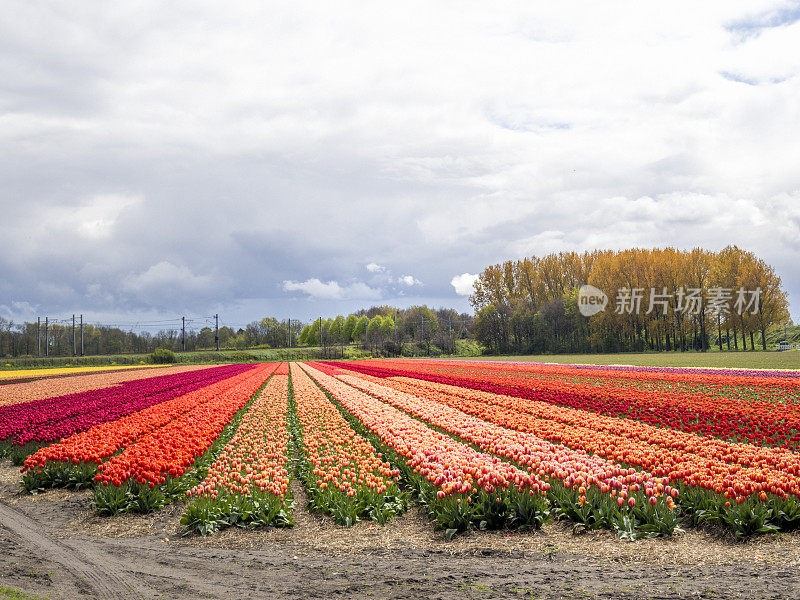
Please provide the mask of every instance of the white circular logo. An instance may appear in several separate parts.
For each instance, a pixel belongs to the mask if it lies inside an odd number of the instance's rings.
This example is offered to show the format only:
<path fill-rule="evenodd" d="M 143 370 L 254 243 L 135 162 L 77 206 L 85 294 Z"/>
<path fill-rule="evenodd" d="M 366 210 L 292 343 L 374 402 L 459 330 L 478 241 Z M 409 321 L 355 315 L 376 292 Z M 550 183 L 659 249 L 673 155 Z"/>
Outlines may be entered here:
<path fill-rule="evenodd" d="M 603 291 L 591 285 L 584 285 L 579 289 L 578 300 L 578 307 L 581 314 L 587 317 L 594 315 L 604 310 L 608 303 L 608 298 Z"/>

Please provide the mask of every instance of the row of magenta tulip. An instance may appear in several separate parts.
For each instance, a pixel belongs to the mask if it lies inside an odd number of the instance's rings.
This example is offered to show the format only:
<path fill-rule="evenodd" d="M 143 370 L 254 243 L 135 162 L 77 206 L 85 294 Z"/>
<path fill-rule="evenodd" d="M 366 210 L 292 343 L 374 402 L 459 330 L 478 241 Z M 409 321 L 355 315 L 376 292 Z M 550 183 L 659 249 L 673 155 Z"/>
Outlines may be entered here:
<path fill-rule="evenodd" d="M 17 444 L 25 444 L 32 441 L 41 442 L 52 442 L 81 431 L 85 431 L 98 424 L 116 420 L 141 410 L 181 396 L 252 369 L 252 365 L 228 365 L 219 367 L 125 382 L 118 386 L 19 404 L 0 408 L 0 439 L 12 439 Z"/>
<path fill-rule="evenodd" d="M 118 371 L 81 372 L 67 376 L 51 377 L 23 381 L 15 380 L 0 382 L 0 407 L 10 405 L 20 404 L 111 387 L 123 384 L 127 382 L 159 376 L 168 375 L 212 368 L 207 365 L 175 365 L 133 369 Z"/>
<path fill-rule="evenodd" d="M 205 429 L 206 425 L 192 418 L 198 411 L 211 412 L 219 405 L 231 407 L 247 400 L 275 369 L 277 365 L 264 365 L 245 371 L 189 393 L 143 409 L 117 420 L 95 425 L 86 431 L 74 434 L 58 442 L 42 448 L 27 458 L 22 469 L 23 473 L 35 474 L 47 464 L 93 464 L 103 466 L 103 471 L 110 468 L 107 461 L 116 454 L 117 465 L 124 459 L 119 458 L 138 443 L 163 438 L 164 428 L 183 418 L 182 424 Z M 124 469 L 116 468 L 112 469 L 113 476 L 101 477 L 103 481 L 118 485 L 132 477 L 147 482 L 161 478 L 162 472 L 155 476 L 153 469 L 145 468 L 141 473 L 131 465 Z M 175 440 L 164 438 L 164 443 L 175 443 L 180 447 L 180 440 L 185 434 L 188 438 L 194 434 L 190 432 L 179 432 Z M 167 452 L 171 447 L 166 445 L 158 451 Z M 171 476 L 168 466 L 165 473 Z"/>

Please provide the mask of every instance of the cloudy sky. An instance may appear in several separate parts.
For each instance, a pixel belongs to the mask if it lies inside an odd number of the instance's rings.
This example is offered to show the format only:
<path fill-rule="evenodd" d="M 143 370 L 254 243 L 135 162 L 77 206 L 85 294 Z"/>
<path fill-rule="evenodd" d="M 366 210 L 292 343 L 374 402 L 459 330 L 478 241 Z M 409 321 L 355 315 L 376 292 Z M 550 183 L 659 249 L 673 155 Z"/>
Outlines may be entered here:
<path fill-rule="evenodd" d="M 776 266 L 790 292 L 794 318 L 800 317 L 800 1 L 659 2 L 507 2 L 488 8 L 486 2 L 55 2 L 8 0 L 0 11 L 0 316 L 22 320 L 84 313 L 88 320 L 111 322 L 221 314 L 221 321 L 237 325 L 268 315 L 309 319 L 376 304 L 451 306 L 466 311 L 472 276 L 493 262 L 554 251 L 668 245 L 720 249 L 731 242 L 752 250 Z"/>

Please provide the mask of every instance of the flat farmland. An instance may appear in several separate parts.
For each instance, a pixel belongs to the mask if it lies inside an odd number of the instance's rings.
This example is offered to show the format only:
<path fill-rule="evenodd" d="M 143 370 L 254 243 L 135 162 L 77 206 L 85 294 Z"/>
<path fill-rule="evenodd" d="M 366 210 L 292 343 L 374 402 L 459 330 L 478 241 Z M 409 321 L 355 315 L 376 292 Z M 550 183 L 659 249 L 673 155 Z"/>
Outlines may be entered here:
<path fill-rule="evenodd" d="M 684 352 L 592 354 L 527 355 L 510 357 L 498 356 L 473 357 L 465 360 L 471 361 L 528 362 L 541 363 L 603 365 L 618 365 L 648 367 L 719 368 L 730 369 L 800 370 L 800 351 L 791 350 L 780 352 L 765 352 L 759 351 L 737 352 L 718 351 L 700 352 Z"/>
<path fill-rule="evenodd" d="M 96 388 L 60 378 L 66 394 L 48 386 L 0 406 L 0 504 L 4 553 L 2 586 L 46 598 L 97 597 L 306 597 L 309 593 L 385 597 L 683 597 L 714 594 L 732 597 L 781 598 L 800 594 L 794 573 L 800 558 L 799 372 L 780 370 L 657 369 L 476 361 L 367 360 L 252 364 L 166 370 Z"/>

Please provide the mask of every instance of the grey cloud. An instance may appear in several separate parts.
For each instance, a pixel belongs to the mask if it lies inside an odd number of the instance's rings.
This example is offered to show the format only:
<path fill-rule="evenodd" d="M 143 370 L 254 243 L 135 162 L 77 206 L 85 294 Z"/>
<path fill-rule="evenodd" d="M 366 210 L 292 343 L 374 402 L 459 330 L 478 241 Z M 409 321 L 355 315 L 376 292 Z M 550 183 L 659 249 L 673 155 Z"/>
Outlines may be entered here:
<path fill-rule="evenodd" d="M 783 27 L 791 25 L 800 20 L 800 3 L 793 0 L 789 0 L 767 10 L 754 15 L 749 15 L 744 18 L 733 20 L 725 26 L 727 30 L 744 36 L 755 35 L 766 29 L 777 27 Z"/>
<path fill-rule="evenodd" d="M 125 3 L 64 8 L 57 4 L 12 2 L 0 24 L 0 209 L 0 307 L 20 318 L 34 318 L 32 311 L 168 315 L 184 310 L 228 313 L 245 322 L 267 313 L 302 318 L 352 310 L 370 302 L 469 306 L 452 285 L 453 278 L 526 253 L 626 245 L 744 245 L 781 265 L 786 282 L 797 296 L 798 264 L 796 144 L 798 77 L 770 86 L 733 85 L 719 73 L 761 81 L 791 72 L 791 65 L 768 66 L 762 58 L 780 47 L 788 57 L 800 51 L 794 40 L 774 37 L 795 18 L 778 4 L 754 21 L 743 8 L 714 8 L 706 19 L 655 22 L 630 15 L 649 42 L 642 46 L 617 22 L 598 28 L 598 14 L 521 4 L 491 18 L 482 8 L 427 7 L 425 16 L 408 22 L 375 7 L 340 6 L 336 11 L 309 6 L 237 5 L 221 12 L 214 3 Z M 728 42 L 746 18 L 763 29 L 731 50 Z M 548 44 L 517 32 L 547 31 Z M 307 299 L 304 288 L 328 297 Z M 284 281 L 306 286 L 286 291 Z M 698 59 L 681 63 L 684 52 Z M 597 65 L 615 65 L 607 74 Z M 385 271 L 366 270 L 374 262 Z"/>

